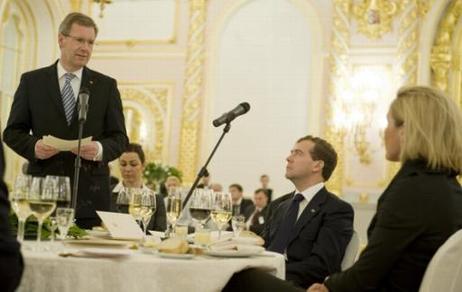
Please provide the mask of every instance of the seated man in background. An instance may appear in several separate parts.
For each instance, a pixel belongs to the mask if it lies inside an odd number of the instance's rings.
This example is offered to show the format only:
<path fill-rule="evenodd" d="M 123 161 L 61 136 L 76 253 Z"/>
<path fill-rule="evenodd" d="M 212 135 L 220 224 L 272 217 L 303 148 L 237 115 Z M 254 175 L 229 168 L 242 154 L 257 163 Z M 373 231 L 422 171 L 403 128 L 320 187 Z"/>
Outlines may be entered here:
<path fill-rule="evenodd" d="M 143 183 L 143 174 L 145 163 L 145 154 L 140 144 L 130 143 L 120 157 L 119 160 L 120 171 L 122 176 L 122 181 L 117 184 L 112 191 L 112 211 L 119 212 L 128 213 L 128 202 L 121 202 L 117 199 L 120 193 L 125 188 L 137 188 L 151 190 Z M 146 230 L 165 231 L 166 227 L 166 210 L 164 201 L 159 194 L 155 194 L 156 200 L 156 208 L 155 212 L 152 216 L 147 228 Z M 121 207 L 120 203 L 124 204 Z"/>
<path fill-rule="evenodd" d="M 254 206 L 251 206 L 247 212 L 251 214 L 249 218 L 246 223 L 247 229 L 257 234 L 257 235 L 261 235 L 267 218 L 266 216 L 268 208 L 267 209 L 269 198 L 268 194 L 266 189 L 257 189 L 254 194 Z"/>
<path fill-rule="evenodd" d="M 234 183 L 236 184 L 231 184 L 229 187 L 229 193 L 231 194 L 233 207 L 232 211 L 234 216 L 240 215 L 244 215 L 246 221 L 249 217 L 250 216 L 249 212 L 249 208 L 253 206 L 253 202 L 249 199 L 243 198 L 243 187 L 239 184 Z"/>
<path fill-rule="evenodd" d="M 295 190 L 279 203 L 266 223 L 264 232 L 265 244 L 268 250 L 278 252 L 286 256 L 286 280 L 297 286 L 305 289 L 312 284 L 323 280 L 327 276 L 341 270 L 341 262 L 353 232 L 353 220 L 354 214 L 351 205 L 343 201 L 333 194 L 327 191 L 324 184 L 330 177 L 337 163 L 337 154 L 331 145 L 320 137 L 306 136 L 297 141 L 287 158 L 286 177 L 295 185 Z M 258 273 L 253 274 L 254 269 L 249 269 L 234 275 L 223 291 L 252 291 L 251 286 L 246 284 L 250 273 L 256 284 L 266 279 L 259 279 Z"/>
<path fill-rule="evenodd" d="M 4 162 L 2 142 L 0 140 L 0 291 L 10 292 L 15 290 L 19 284 L 22 275 L 23 267 L 23 263 L 19 248 L 18 242 L 11 236 L 8 216 L 10 208 L 9 207 L 8 194 L 6 186 L 3 180 L 3 176 L 5 167 Z"/>

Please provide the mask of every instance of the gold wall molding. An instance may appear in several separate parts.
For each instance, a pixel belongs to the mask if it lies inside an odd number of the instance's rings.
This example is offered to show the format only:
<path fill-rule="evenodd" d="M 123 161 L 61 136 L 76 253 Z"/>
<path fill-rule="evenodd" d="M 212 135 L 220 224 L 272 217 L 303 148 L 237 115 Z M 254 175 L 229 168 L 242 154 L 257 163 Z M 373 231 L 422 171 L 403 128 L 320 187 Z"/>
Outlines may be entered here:
<path fill-rule="evenodd" d="M 171 115 L 171 102 L 173 98 L 173 84 L 160 84 L 153 82 L 134 83 L 130 82 L 119 82 L 119 87 L 124 108 L 124 112 L 127 123 L 126 126 L 130 141 L 142 144 L 146 154 L 147 161 L 165 161 L 167 157 L 167 153 L 168 147 L 167 142 L 169 134 Z"/>
<path fill-rule="evenodd" d="M 188 36 L 188 48 L 186 61 L 184 91 L 183 100 L 183 109 L 180 136 L 179 162 L 178 167 L 183 173 L 183 180 L 187 183 L 191 183 L 195 177 L 198 167 L 200 129 L 201 111 L 201 106 L 203 97 L 205 50 L 206 3 L 206 0 L 189 0 L 190 10 L 190 24 Z"/>
<path fill-rule="evenodd" d="M 325 106 L 325 110 L 327 114 L 327 119 L 329 122 L 326 128 L 325 134 L 326 140 L 330 142 L 336 150 L 338 155 L 338 161 L 337 166 L 331 177 L 327 183 L 329 190 L 341 196 L 343 188 L 345 171 L 345 133 L 342 131 L 338 131 L 334 128 L 333 121 L 333 106 L 335 102 L 336 82 L 347 73 L 347 69 L 349 65 L 349 50 L 350 28 L 349 13 L 350 15 L 350 4 L 349 0 L 334 0 L 333 23 L 333 29 L 331 41 L 331 52 L 329 60 L 330 72 L 330 76 L 328 88 L 329 92 L 329 101 Z"/>
<path fill-rule="evenodd" d="M 431 56 L 430 60 L 431 66 L 431 81 L 433 85 L 444 91 L 448 92 L 448 88 L 450 77 L 450 73 L 451 69 L 454 65 L 454 56 L 460 53 L 460 48 L 452 41 L 455 39 L 454 32 L 460 20 L 462 12 L 462 0 L 456 0 L 449 2 L 440 20 L 433 46 L 431 50 Z"/>
<path fill-rule="evenodd" d="M 372 39 L 378 39 L 392 30 L 393 20 L 401 11 L 405 1 L 399 0 L 362 0 L 358 3 L 353 0 L 352 15 L 357 22 L 359 32 Z"/>

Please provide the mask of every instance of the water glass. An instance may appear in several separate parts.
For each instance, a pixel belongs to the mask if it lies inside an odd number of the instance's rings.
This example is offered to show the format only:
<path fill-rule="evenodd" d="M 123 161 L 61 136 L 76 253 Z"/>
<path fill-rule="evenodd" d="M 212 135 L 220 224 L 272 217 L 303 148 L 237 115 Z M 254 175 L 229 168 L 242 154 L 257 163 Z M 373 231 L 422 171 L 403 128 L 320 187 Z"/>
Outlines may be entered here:
<path fill-rule="evenodd" d="M 242 215 L 232 216 L 232 226 L 233 232 L 235 237 L 238 237 L 243 230 L 245 230 L 245 225 L 246 225 L 245 221 L 245 217 Z"/>
<path fill-rule="evenodd" d="M 64 240 L 66 237 L 68 233 L 69 227 L 73 224 L 74 220 L 74 209 L 72 208 L 68 208 L 60 207 L 56 209 L 56 220 L 59 232 L 59 239 Z"/>

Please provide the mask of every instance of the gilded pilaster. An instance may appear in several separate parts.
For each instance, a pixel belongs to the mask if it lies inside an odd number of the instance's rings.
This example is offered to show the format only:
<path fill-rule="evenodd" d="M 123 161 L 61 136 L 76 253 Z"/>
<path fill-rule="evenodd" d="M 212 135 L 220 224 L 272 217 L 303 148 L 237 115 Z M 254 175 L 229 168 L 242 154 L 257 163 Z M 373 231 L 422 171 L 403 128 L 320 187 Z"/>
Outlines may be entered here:
<path fill-rule="evenodd" d="M 336 194 L 341 195 L 344 179 L 344 174 L 345 148 L 344 141 L 345 133 L 334 128 L 333 119 L 336 95 L 335 97 L 335 86 L 338 79 L 348 73 L 346 69 L 348 65 L 348 57 L 350 33 L 350 23 L 349 19 L 350 7 L 350 0 L 334 0 L 333 26 L 333 30 L 331 42 L 330 69 L 329 92 L 329 102 L 326 108 L 328 124 L 325 133 L 326 139 L 331 143 L 338 153 L 338 163 L 336 169 L 327 184 L 328 188 Z"/>
<path fill-rule="evenodd" d="M 183 109 L 180 136 L 179 162 L 178 167 L 183 173 L 183 180 L 187 183 L 192 182 L 197 171 L 199 151 L 199 136 L 201 113 L 201 109 L 204 79 L 205 43 L 206 9 L 206 0 L 190 0 L 190 24 L 188 36 L 188 47 L 185 74 L 184 92 L 183 99 Z"/>

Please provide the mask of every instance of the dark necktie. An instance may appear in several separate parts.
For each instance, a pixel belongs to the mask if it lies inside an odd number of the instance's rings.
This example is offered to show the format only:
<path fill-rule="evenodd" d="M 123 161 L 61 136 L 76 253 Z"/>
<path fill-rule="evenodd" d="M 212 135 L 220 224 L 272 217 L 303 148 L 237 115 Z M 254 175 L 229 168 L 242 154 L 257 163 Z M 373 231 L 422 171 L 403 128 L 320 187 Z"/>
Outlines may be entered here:
<path fill-rule="evenodd" d="M 71 84 L 71 80 L 75 77 L 75 75 L 71 73 L 66 73 L 65 76 L 65 82 L 62 91 L 62 96 L 64 109 L 68 125 L 72 124 L 71 123 L 75 107 L 76 102 L 75 98 Z"/>
<path fill-rule="evenodd" d="M 279 253 L 283 253 L 287 247 L 289 239 L 295 225 L 297 219 L 299 207 L 299 203 L 305 198 L 300 194 L 296 194 L 292 200 L 290 205 L 277 231 L 273 240 L 269 246 L 267 250 L 274 251 Z"/>

